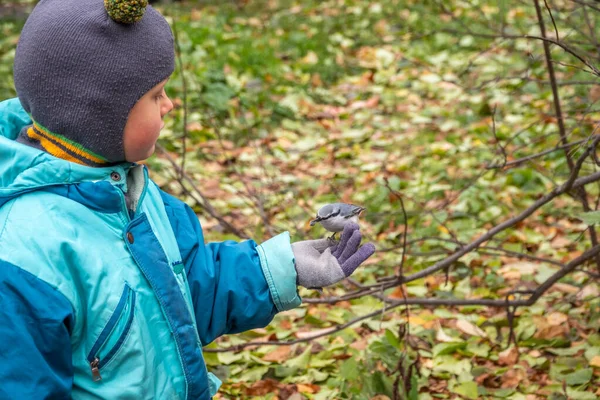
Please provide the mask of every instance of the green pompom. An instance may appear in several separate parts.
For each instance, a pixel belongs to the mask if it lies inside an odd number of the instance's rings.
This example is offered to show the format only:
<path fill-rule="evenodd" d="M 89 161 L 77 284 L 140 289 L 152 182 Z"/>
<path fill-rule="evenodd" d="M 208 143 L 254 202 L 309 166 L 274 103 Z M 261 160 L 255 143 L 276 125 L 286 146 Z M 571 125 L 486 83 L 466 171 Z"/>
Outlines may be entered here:
<path fill-rule="evenodd" d="M 109 16 L 116 22 L 127 24 L 131 24 L 141 20 L 148 4 L 148 0 L 104 0 L 104 4 Z"/>

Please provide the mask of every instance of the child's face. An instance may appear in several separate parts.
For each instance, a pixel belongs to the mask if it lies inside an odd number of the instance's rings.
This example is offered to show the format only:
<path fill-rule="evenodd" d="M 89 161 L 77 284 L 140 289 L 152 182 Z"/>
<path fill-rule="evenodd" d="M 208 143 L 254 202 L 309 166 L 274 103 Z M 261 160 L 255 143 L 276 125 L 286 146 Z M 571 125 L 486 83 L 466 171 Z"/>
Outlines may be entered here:
<path fill-rule="evenodd" d="M 163 117 L 173 108 L 173 104 L 166 94 L 164 88 L 169 79 L 165 79 L 142 96 L 131 110 L 124 131 L 124 148 L 126 160 L 130 162 L 136 162 L 144 160 L 151 156 L 155 149 L 155 145 L 161 130 L 164 126 Z"/>

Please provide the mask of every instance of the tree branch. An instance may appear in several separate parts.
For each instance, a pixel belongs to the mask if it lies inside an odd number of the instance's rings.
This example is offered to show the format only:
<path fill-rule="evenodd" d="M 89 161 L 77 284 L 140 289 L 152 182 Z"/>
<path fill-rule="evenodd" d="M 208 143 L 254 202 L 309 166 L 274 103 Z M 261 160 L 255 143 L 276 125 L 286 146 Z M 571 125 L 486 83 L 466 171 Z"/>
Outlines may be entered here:
<path fill-rule="evenodd" d="M 362 316 L 357 317 L 345 323 L 337 325 L 328 330 L 323 331 L 311 336 L 287 341 L 258 341 L 250 342 L 218 349 L 204 349 L 203 351 L 212 353 L 221 352 L 238 351 L 250 346 L 281 345 L 292 345 L 300 343 L 309 342 L 332 334 L 340 331 L 354 324 L 379 315 L 385 311 L 393 309 L 402 305 L 443 306 L 468 306 L 509 307 L 530 306 L 536 302 L 545 292 L 559 280 L 580 265 L 591 259 L 600 253 L 600 244 L 588 250 L 578 257 L 572 260 L 559 271 L 549 278 L 535 290 L 530 292 L 514 291 L 513 294 L 523 293 L 527 294 L 531 293 L 530 298 L 523 300 L 511 300 L 505 299 L 501 300 L 487 299 L 439 299 L 431 298 L 427 299 L 417 298 L 407 298 L 395 301 L 380 309 Z"/>
<path fill-rule="evenodd" d="M 191 186 L 193 190 L 200 198 L 199 199 L 193 196 L 196 201 L 206 210 L 209 215 L 216 219 L 225 230 L 234 234 L 243 239 L 247 239 L 248 237 L 244 232 L 236 228 L 219 215 L 195 184 L 191 177 L 184 171 L 181 168 L 176 162 L 161 145 L 157 143 L 156 147 L 179 173 L 181 179 L 178 178 L 178 182 L 184 190 L 187 190 L 183 184 L 183 180 L 187 181 Z"/>

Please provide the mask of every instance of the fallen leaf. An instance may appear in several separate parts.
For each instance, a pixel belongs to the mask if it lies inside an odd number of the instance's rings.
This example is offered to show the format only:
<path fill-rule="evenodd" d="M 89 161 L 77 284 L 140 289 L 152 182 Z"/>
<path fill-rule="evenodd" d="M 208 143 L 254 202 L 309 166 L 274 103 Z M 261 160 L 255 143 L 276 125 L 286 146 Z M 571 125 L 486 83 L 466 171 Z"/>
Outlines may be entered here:
<path fill-rule="evenodd" d="M 444 343 L 463 341 L 459 338 L 456 338 L 452 337 L 445 333 L 441 326 L 437 329 L 436 336 L 436 340 L 440 342 L 446 342 Z"/>
<path fill-rule="evenodd" d="M 576 286 L 563 283 L 558 282 L 560 283 L 555 283 L 552 288 L 557 289 L 562 292 L 570 294 L 574 294 L 578 292 L 579 292 L 580 289 Z"/>
<path fill-rule="evenodd" d="M 555 249 L 559 249 L 564 248 L 571 244 L 571 241 L 566 238 L 561 236 L 557 236 L 556 238 L 552 240 L 551 245 L 551 247 Z"/>
<path fill-rule="evenodd" d="M 564 325 L 556 325 L 552 326 L 548 326 L 541 329 L 537 331 L 534 337 L 540 339 L 551 339 L 559 337 L 564 337 L 567 333 L 567 327 Z"/>
<path fill-rule="evenodd" d="M 311 394 L 318 393 L 320 389 L 321 388 L 317 385 L 311 384 L 297 384 L 297 390 L 301 393 L 307 393 Z"/>
<path fill-rule="evenodd" d="M 519 357 L 519 353 L 516 347 L 511 347 L 499 353 L 498 362 L 498 364 L 503 365 L 510 366 L 515 365 Z"/>
<path fill-rule="evenodd" d="M 593 367 L 600 368 L 600 355 L 596 355 L 590 360 L 589 365 Z"/>
<path fill-rule="evenodd" d="M 258 396 L 267 394 L 273 392 L 277 389 L 278 385 L 278 381 L 271 379 L 266 379 L 264 380 L 258 381 L 252 384 L 252 386 L 245 389 L 246 395 Z"/>
<path fill-rule="evenodd" d="M 368 341 L 367 339 L 364 339 L 353 342 L 350 346 L 352 348 L 358 350 L 363 350 L 367 348 L 368 346 Z"/>
<path fill-rule="evenodd" d="M 596 102 L 599 100 L 600 100 L 600 86 L 596 85 L 592 85 L 592 86 L 590 89 L 589 96 L 591 101 Z"/>
<path fill-rule="evenodd" d="M 280 346 L 274 350 L 264 355 L 262 358 L 264 361 L 277 362 L 282 362 L 288 359 L 289 359 L 290 354 L 291 350 L 291 346 Z"/>
<path fill-rule="evenodd" d="M 477 326 L 470 322 L 465 320 L 458 320 L 456 324 L 456 327 L 463 332 L 469 335 L 474 336 L 483 337 L 487 337 L 487 334 L 481 329 Z"/>
<path fill-rule="evenodd" d="M 553 312 L 546 317 L 548 323 L 553 326 L 561 325 L 567 321 L 569 317 L 565 314 L 558 312 Z"/>
<path fill-rule="evenodd" d="M 521 261 L 523 262 L 516 262 L 504 265 L 497 272 L 504 278 L 508 280 L 513 279 L 520 279 L 522 275 L 532 275 L 538 270 L 538 265 L 530 262 Z"/>
<path fill-rule="evenodd" d="M 408 295 L 406 291 L 406 287 L 403 285 L 404 286 L 399 286 L 394 289 L 388 296 L 389 298 L 396 299 L 402 299 L 408 297 Z"/>
<path fill-rule="evenodd" d="M 377 95 L 367 99 L 367 100 L 354 102 L 350 107 L 350 109 L 354 110 L 358 109 L 373 108 L 377 106 L 379 102 L 380 98 L 381 97 Z"/>
<path fill-rule="evenodd" d="M 526 373 L 523 369 L 510 369 L 503 374 L 501 378 L 503 383 L 502 382 L 501 388 L 514 388 L 518 387 L 520 383 L 524 380 L 526 376 L 525 375 Z"/>
<path fill-rule="evenodd" d="M 300 63 L 309 65 L 313 65 L 318 63 L 319 59 L 317 54 L 311 50 L 311 51 L 308 52 L 305 57 L 303 57 L 300 61 Z"/>
<path fill-rule="evenodd" d="M 600 290 L 597 284 L 596 283 L 592 283 L 590 284 L 585 286 L 581 291 L 577 293 L 576 297 L 579 301 L 580 300 L 592 299 L 600 297 Z"/>

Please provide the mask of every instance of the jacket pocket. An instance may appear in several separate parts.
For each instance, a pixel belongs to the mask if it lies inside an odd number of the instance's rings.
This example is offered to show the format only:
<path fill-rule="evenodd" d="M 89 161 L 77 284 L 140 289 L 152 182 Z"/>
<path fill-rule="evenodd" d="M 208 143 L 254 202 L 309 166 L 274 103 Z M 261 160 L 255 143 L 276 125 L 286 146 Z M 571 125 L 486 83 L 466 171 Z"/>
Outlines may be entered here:
<path fill-rule="evenodd" d="M 130 288 L 128 284 L 125 284 L 121 297 L 113 313 L 98 337 L 87 356 L 87 360 L 89 363 L 94 381 L 100 381 L 102 378 L 100 373 L 102 368 L 109 362 L 110 362 L 124 343 L 133 321 L 136 297 L 136 293 Z"/>

